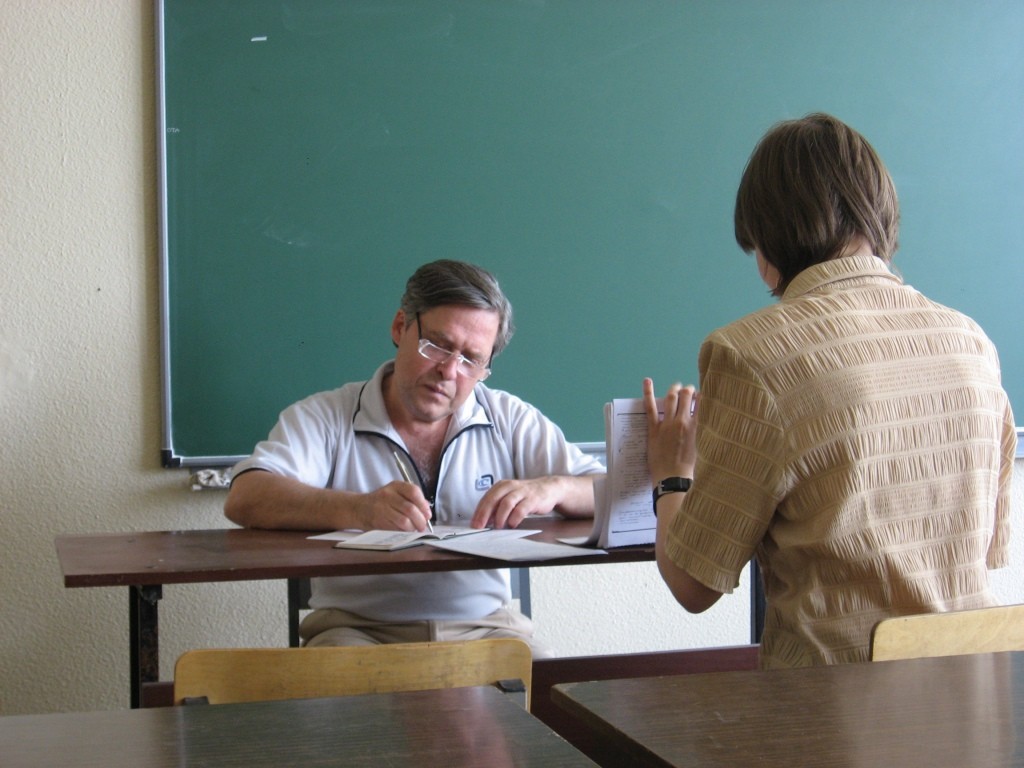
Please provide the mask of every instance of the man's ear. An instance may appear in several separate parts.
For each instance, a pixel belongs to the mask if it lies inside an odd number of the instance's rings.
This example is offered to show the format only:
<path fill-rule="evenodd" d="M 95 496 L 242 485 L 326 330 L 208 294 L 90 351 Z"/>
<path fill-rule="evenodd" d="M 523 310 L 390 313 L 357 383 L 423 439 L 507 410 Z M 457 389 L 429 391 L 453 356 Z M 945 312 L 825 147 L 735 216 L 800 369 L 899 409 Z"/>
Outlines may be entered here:
<path fill-rule="evenodd" d="M 402 336 L 406 328 L 406 317 L 404 311 L 398 309 L 392 323 L 391 334 L 393 344 L 397 347 Z"/>

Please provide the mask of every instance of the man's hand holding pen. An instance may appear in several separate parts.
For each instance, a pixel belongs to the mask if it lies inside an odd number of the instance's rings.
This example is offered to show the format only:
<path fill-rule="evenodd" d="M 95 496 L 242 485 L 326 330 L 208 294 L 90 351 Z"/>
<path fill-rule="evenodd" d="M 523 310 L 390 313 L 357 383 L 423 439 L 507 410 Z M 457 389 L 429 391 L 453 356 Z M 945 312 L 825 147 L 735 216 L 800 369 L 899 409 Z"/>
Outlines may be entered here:
<path fill-rule="evenodd" d="M 423 498 L 422 489 L 419 484 L 414 482 L 399 453 L 394 450 L 393 455 L 398 469 L 405 483 L 412 485 L 419 491 L 419 496 Z M 431 508 L 429 514 L 426 518 L 426 526 L 429 531 L 433 532 L 432 520 L 433 512 Z M 423 501 L 427 502 L 424 496 Z"/>

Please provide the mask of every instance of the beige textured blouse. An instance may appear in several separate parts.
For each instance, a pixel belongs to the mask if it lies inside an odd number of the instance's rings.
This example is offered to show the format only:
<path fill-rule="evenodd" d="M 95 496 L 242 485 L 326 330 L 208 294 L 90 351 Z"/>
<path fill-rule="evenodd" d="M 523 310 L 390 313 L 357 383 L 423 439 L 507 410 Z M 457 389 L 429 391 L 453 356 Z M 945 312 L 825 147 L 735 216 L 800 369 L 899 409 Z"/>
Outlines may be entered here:
<path fill-rule="evenodd" d="M 1016 442 L 1013 418 L 993 345 L 972 319 L 931 301 L 893 275 L 876 256 L 855 255 L 808 268 L 791 283 L 781 301 L 712 333 L 702 346 L 699 363 L 701 395 L 694 481 L 668 534 L 666 552 L 677 565 L 704 584 L 720 592 L 732 592 L 746 563 L 755 555 L 763 573 L 768 607 L 760 663 L 767 668 L 868 660 L 871 628 L 881 619 L 893 615 L 974 608 L 993 604 L 986 569 L 1006 565 L 1009 530 L 1009 492 Z"/>

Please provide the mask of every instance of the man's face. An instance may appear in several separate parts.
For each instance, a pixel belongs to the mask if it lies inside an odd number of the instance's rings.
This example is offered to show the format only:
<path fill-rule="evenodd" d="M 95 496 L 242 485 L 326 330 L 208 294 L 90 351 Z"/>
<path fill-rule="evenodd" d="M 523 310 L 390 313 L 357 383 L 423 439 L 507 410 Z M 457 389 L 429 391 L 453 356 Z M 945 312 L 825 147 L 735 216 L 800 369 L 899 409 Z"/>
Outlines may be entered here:
<path fill-rule="evenodd" d="M 458 373 L 458 355 L 485 366 L 489 363 L 499 327 L 499 313 L 491 310 L 452 305 L 436 307 L 420 314 L 418 325 L 415 318 L 408 318 L 401 310 L 396 314 L 392 327 L 392 337 L 397 347 L 393 385 L 404 417 L 415 421 L 432 423 L 447 418 L 468 398 L 477 382 L 475 378 Z M 423 339 L 453 354 L 446 361 L 438 363 L 423 357 L 418 350 L 421 333 Z"/>

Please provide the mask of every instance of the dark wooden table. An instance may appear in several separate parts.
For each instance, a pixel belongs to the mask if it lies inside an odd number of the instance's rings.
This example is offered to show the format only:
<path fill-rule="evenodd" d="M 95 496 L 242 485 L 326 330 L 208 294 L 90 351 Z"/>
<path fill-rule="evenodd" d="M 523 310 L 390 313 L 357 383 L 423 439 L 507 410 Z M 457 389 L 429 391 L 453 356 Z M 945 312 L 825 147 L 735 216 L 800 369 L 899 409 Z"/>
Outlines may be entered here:
<path fill-rule="evenodd" d="M 183 766 L 216 766 L 220 768 L 280 768 L 286 766 L 366 766 L 407 765 L 422 768 L 501 768 L 505 766 L 592 766 L 596 765 L 495 687 L 480 687 L 336 698 L 79 713 L 0 717 L 0 763 L 6 768 L 50 767 L 77 768 L 179 768 Z"/>
<path fill-rule="evenodd" d="M 998 768 L 1024 765 L 1024 652 L 1017 652 L 768 671 L 748 671 L 560 684 L 551 689 L 554 702 L 615 743 L 624 755 L 621 759 L 635 765 L 725 767 L 740 766 L 822 768 Z"/>
<path fill-rule="evenodd" d="M 159 679 L 159 633 L 158 608 L 164 585 L 212 582 L 283 579 L 291 581 L 313 577 L 444 571 L 653 561 L 654 546 L 616 548 L 608 553 L 549 560 L 512 563 L 449 552 L 426 546 L 391 552 L 374 552 L 334 549 L 331 541 L 309 540 L 310 532 L 272 531 L 234 528 L 230 529 L 70 535 L 57 536 L 55 544 L 66 588 L 127 586 L 129 595 L 129 644 L 132 708 L 141 705 L 143 686 Z M 531 540 L 554 542 L 559 538 L 587 535 L 592 524 L 590 520 L 567 520 L 557 517 L 535 517 L 523 522 L 523 526 L 540 530 Z"/>

